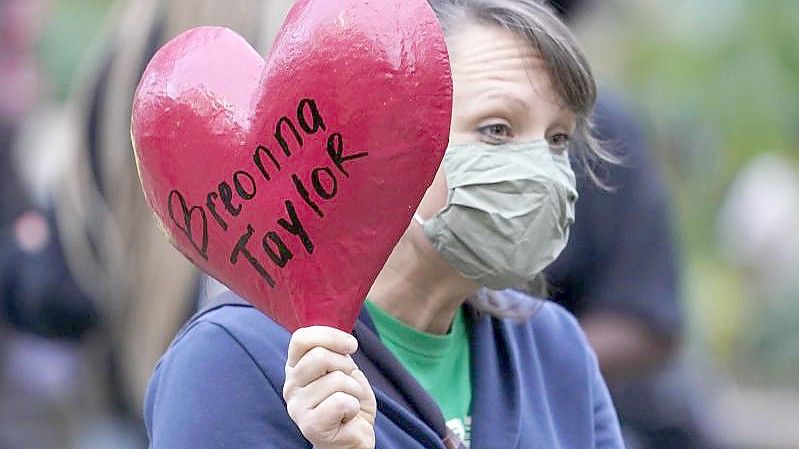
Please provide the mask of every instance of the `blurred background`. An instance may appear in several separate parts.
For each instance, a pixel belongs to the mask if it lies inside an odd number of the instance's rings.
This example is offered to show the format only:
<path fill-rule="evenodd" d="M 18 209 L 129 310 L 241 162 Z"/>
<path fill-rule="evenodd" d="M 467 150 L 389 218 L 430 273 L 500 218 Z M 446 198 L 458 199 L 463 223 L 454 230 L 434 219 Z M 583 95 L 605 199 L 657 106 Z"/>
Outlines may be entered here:
<path fill-rule="evenodd" d="M 611 80 L 630 97 L 643 118 L 658 159 L 666 173 L 681 245 L 684 303 L 687 321 L 684 343 L 687 355 L 699 369 L 699 384 L 712 398 L 707 404 L 719 440 L 729 447 L 799 447 L 799 432 L 794 424 L 799 417 L 799 238 L 795 232 L 799 217 L 799 126 L 799 2 L 788 0 L 673 0 L 597 1 L 580 14 L 576 29 L 601 80 Z"/>
<path fill-rule="evenodd" d="M 135 181 L 128 139 L 122 131 L 111 136 L 107 129 L 125 130 L 132 87 L 156 45 L 205 16 L 238 30 L 263 51 L 271 33 L 236 18 L 235 10 L 253 8 L 257 1 L 199 2 L 192 15 L 178 14 L 180 1 L 42 0 L 0 0 L 0 185 L 1 189 L 0 284 L 0 449 L 44 449 L 145 448 L 140 401 L 153 364 L 182 320 L 211 292 L 178 258 L 165 260 L 167 276 L 185 279 L 181 287 L 166 288 L 165 296 L 193 298 L 165 306 L 150 294 L 129 294 L 147 273 L 142 268 L 168 241 L 156 233 L 152 239 L 127 237 L 128 217 L 110 205 L 126 199 L 141 203 L 135 184 L 107 186 L 118 169 Z M 602 86 L 621 93 L 643 129 L 657 165 L 664 176 L 679 261 L 680 302 L 684 317 L 679 347 L 672 355 L 686 365 L 697 426 L 702 429 L 707 448 L 799 448 L 799 246 L 799 0 L 583 0 L 569 18 L 587 52 Z M 130 243 L 156 248 L 127 265 L 118 253 L 128 251 Z M 276 9 L 256 16 L 273 25 L 289 2 L 276 2 Z M 629 446 L 644 448 L 688 447 L 638 441 Z M 162 291 L 156 277 L 145 284 Z M 126 63 L 130 76 L 119 75 Z"/>

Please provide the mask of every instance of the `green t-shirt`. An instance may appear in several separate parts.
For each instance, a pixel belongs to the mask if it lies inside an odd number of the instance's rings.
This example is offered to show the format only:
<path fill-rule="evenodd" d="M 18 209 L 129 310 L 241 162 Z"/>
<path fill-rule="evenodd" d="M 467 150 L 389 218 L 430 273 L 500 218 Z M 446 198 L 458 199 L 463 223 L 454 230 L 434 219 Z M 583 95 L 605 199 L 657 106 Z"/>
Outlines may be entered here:
<path fill-rule="evenodd" d="M 458 309 L 449 332 L 444 335 L 430 334 L 416 330 L 397 319 L 367 299 L 365 304 L 382 342 L 414 377 L 436 402 L 441 410 L 447 425 L 467 446 L 469 445 L 471 424 L 470 410 L 471 404 L 470 347 L 462 309 Z"/>

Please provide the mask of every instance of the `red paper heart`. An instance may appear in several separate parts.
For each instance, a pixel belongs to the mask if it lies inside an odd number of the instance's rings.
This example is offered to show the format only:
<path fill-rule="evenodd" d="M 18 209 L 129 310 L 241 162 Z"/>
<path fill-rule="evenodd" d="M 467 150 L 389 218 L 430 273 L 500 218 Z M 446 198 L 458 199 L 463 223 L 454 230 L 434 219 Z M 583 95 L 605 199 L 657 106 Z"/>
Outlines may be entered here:
<path fill-rule="evenodd" d="M 158 51 L 144 72 L 133 102 L 132 133 L 139 171 L 146 198 L 173 244 L 189 259 L 290 330 L 319 323 L 350 331 L 369 288 L 405 229 L 435 173 L 448 142 L 451 108 L 451 77 L 444 38 L 433 12 L 425 0 L 303 0 L 294 5 L 277 37 L 266 63 L 240 36 L 224 28 L 202 27 L 181 34 Z"/>

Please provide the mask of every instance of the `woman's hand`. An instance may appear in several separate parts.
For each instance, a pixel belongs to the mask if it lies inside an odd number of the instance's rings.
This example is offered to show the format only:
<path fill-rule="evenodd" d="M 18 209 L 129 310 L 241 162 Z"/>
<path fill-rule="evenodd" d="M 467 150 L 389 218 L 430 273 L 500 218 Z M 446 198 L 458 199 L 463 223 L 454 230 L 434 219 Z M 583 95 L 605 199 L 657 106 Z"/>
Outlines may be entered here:
<path fill-rule="evenodd" d="M 286 377 L 283 392 L 289 414 L 305 437 L 317 449 L 373 449 L 375 445 L 374 423 L 376 412 L 376 402 L 374 394 L 365 376 L 357 367 L 350 355 L 357 350 L 357 340 L 351 335 L 332 327 L 314 326 L 299 329 L 293 333 L 288 350 L 288 357 L 285 369 Z"/>

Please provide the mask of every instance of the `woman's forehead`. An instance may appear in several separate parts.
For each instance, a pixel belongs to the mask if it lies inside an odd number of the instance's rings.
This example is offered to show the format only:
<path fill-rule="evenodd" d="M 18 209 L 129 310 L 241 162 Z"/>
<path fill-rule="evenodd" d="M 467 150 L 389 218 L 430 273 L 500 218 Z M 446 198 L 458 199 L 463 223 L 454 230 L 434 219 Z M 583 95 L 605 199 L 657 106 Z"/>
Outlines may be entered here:
<path fill-rule="evenodd" d="M 554 91 L 546 65 L 537 49 L 525 38 L 509 30 L 497 26 L 470 24 L 464 26 L 448 39 L 454 85 L 454 95 L 458 97 L 474 100 L 490 97 L 515 102 L 522 101 L 527 102 L 530 97 L 540 97 L 549 102 L 563 104 Z"/>
<path fill-rule="evenodd" d="M 520 69 L 532 69 L 543 66 L 544 62 L 536 48 L 523 37 L 509 30 L 494 26 L 476 25 L 466 25 L 462 31 L 448 40 L 452 64 L 460 69 L 492 68 L 497 69 L 515 68 Z"/>

